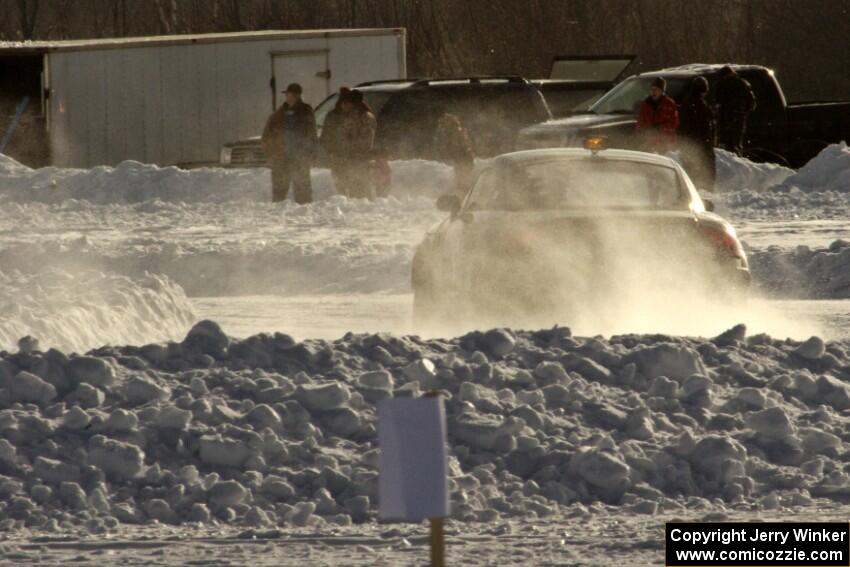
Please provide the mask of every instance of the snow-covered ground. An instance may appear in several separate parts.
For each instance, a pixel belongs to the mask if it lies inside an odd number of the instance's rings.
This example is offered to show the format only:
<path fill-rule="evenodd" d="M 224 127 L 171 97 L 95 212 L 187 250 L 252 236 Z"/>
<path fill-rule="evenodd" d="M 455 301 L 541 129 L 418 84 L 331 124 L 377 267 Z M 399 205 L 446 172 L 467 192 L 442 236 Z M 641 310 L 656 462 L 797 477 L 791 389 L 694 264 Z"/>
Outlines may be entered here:
<path fill-rule="evenodd" d="M 26 315 L 10 313 L 0 338 L 8 349 L 18 333 L 38 335 L 43 344 L 81 350 L 107 343 L 134 343 L 178 338 L 187 328 L 187 308 L 201 316 L 222 319 L 227 331 L 241 336 L 246 329 L 272 330 L 292 316 L 305 315 L 292 331 L 299 336 L 339 337 L 348 330 L 410 332 L 410 264 L 413 248 L 427 229 L 442 217 L 432 204 L 450 183 L 452 171 L 441 163 L 415 161 L 393 163 L 393 197 L 372 203 L 348 201 L 334 196 L 328 171 L 314 170 L 317 203 L 307 206 L 268 204 L 268 171 L 205 169 L 187 171 L 130 162 L 87 170 L 48 168 L 33 170 L 0 156 L 0 269 L 7 286 L 28 278 L 36 285 L 47 269 L 57 269 L 73 277 L 82 272 L 99 273 L 102 279 L 125 282 L 116 292 L 139 311 L 127 320 L 139 319 L 144 310 L 162 313 L 158 325 L 99 325 L 94 330 L 70 329 L 41 289 L 9 286 L 7 296 L 37 307 Z M 749 249 L 760 295 L 783 299 L 846 298 L 850 258 L 835 241 L 847 235 L 850 195 L 846 173 L 849 151 L 844 146 L 832 146 L 799 173 L 769 164 L 755 164 L 721 151 L 718 155 L 718 185 L 727 191 L 714 195 L 719 211 L 734 221 Z M 799 338 L 824 327 L 818 323 L 785 325 L 769 308 L 737 313 L 702 327 L 667 325 L 665 332 L 711 334 L 739 319 L 763 331 Z M 149 272 L 174 289 L 182 288 L 189 300 L 157 305 L 154 295 L 127 288 L 145 280 Z M 76 309 L 95 311 L 111 308 L 84 301 Z M 580 333 L 612 332 L 612 328 L 581 328 Z M 357 301 L 358 309 L 332 307 Z M 644 330 L 626 326 L 613 332 Z"/>
<path fill-rule="evenodd" d="M 433 199 L 451 184 L 451 169 L 432 162 L 395 162 L 393 196 L 370 204 L 334 197 L 328 171 L 314 170 L 315 205 L 268 204 L 268 171 L 160 168 L 131 162 L 88 170 L 28 169 L 0 155 L 0 486 L 0 528 L 13 534 L 0 547 L 1 560 L 53 563 L 96 552 L 114 563 L 190 563 L 276 564 L 296 556 L 301 563 L 394 565 L 424 560 L 423 527 L 374 524 L 374 401 L 438 386 L 451 394 L 448 404 L 455 523 L 450 523 L 450 557 L 464 564 L 593 562 L 658 563 L 662 549 L 657 526 L 667 518 L 825 517 L 850 495 L 850 479 L 844 471 L 850 352 L 850 244 L 850 149 L 833 145 L 799 172 L 750 162 L 719 152 L 717 209 L 737 226 L 751 257 L 757 295 L 747 306 L 721 314 L 619 321 L 600 329 L 590 320 L 572 326 L 577 338 L 567 331 L 473 334 L 453 340 L 411 338 L 410 258 L 424 231 L 440 219 Z M 741 321 L 747 325 L 711 341 L 674 335 L 713 337 Z M 173 537 L 186 544 L 164 546 Z"/>

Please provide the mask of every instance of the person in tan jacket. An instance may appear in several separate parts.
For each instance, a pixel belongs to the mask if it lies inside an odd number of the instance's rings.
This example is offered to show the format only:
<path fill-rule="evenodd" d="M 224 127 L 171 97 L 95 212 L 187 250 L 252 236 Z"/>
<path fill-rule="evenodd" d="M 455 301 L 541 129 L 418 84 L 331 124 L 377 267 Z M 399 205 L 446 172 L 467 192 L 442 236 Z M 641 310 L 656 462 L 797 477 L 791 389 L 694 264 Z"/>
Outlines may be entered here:
<path fill-rule="evenodd" d="M 374 144 L 377 122 L 373 113 L 363 98 L 362 92 L 355 89 L 341 94 L 339 114 L 334 124 L 334 132 L 327 132 L 332 147 L 325 146 L 334 157 L 333 162 L 337 192 L 352 198 L 363 198 L 374 199 L 375 195 L 372 181 L 372 165 Z M 323 137 L 327 134 L 323 131 Z"/>
<path fill-rule="evenodd" d="M 348 117 L 352 107 L 347 103 L 351 89 L 347 87 L 341 87 L 337 101 L 333 109 L 327 113 L 323 124 L 320 142 L 322 148 L 327 159 L 327 164 L 331 172 L 336 192 L 341 195 L 348 196 L 348 188 L 344 179 L 344 158 L 345 134 Z"/>
<path fill-rule="evenodd" d="M 297 83 L 289 84 L 285 92 L 287 101 L 268 118 L 262 137 L 262 144 L 271 169 L 272 185 L 272 201 L 277 202 L 285 200 L 292 184 L 295 202 L 301 204 L 312 202 L 312 191 L 310 177 L 310 167 L 315 156 L 317 144 L 316 125 L 312 107 L 301 100 L 302 88 Z"/>

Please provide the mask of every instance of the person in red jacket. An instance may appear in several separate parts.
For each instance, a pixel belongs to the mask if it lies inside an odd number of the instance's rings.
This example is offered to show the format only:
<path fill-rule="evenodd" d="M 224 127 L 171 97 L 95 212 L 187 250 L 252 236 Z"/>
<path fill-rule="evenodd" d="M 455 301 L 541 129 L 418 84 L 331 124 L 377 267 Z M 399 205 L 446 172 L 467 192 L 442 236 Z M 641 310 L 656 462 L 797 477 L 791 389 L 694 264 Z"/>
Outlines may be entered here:
<path fill-rule="evenodd" d="M 679 118 L 677 105 L 675 101 L 665 93 L 666 82 L 663 78 L 659 77 L 653 80 L 650 87 L 650 95 L 641 103 L 638 116 L 637 127 L 643 141 L 644 150 L 652 152 L 661 153 L 674 150 L 676 141 L 676 131 L 679 126 Z"/>

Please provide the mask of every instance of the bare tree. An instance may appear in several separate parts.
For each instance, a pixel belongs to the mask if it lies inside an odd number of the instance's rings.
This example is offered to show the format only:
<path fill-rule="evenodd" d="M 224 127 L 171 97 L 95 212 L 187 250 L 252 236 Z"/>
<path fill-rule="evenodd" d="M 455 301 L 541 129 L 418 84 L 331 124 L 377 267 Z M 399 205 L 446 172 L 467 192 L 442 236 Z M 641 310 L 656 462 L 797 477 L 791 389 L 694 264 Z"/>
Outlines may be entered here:
<path fill-rule="evenodd" d="M 26 40 L 30 40 L 34 38 L 34 33 L 37 22 L 39 11 L 41 5 L 40 0 L 17 0 L 18 15 L 20 22 L 20 34 L 22 39 Z"/>
<path fill-rule="evenodd" d="M 850 92 L 850 50 L 843 49 L 850 29 L 850 2 L 839 0 L 711 0 L 686 2 L 675 0 L 181 0 L 0 0 L 0 13 L 14 16 L 0 19 L 0 39 L 69 38 L 251 30 L 366 27 L 407 27 L 409 68 L 412 75 L 437 75 L 517 73 L 529 76 L 544 76 L 555 54 L 591 55 L 630 52 L 639 55 L 633 70 L 638 71 L 691 62 L 749 62 L 773 66 L 782 77 L 791 97 L 847 97 Z"/>

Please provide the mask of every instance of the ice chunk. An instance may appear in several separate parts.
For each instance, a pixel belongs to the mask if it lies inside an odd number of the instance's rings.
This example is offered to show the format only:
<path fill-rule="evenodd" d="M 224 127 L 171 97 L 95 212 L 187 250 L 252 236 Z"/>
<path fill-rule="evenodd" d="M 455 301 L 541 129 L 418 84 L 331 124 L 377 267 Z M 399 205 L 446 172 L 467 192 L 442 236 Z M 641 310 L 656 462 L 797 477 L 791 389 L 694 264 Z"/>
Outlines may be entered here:
<path fill-rule="evenodd" d="M 80 480 L 81 471 L 78 466 L 52 459 L 39 456 L 35 460 L 33 464 L 33 474 L 38 478 L 50 484 L 59 484 L 63 482 L 76 482 Z"/>
<path fill-rule="evenodd" d="M 85 492 L 83 490 L 79 484 L 75 482 L 61 482 L 59 490 L 59 493 L 62 499 L 71 509 L 78 510 L 84 510 L 88 508 L 88 504 Z"/>
<path fill-rule="evenodd" d="M 9 463 L 13 462 L 17 453 L 17 449 L 6 439 L 0 439 L 0 462 Z"/>
<path fill-rule="evenodd" d="M 716 435 L 710 435 L 699 440 L 691 453 L 691 460 L 694 467 L 708 477 L 714 479 L 720 478 L 725 460 L 743 461 L 746 457 L 747 451 L 740 443 L 733 439 Z"/>
<path fill-rule="evenodd" d="M 74 391 L 66 399 L 66 403 L 78 402 L 83 408 L 95 408 L 101 406 L 105 400 L 105 393 L 101 390 L 87 383 L 80 383 Z"/>
<path fill-rule="evenodd" d="M 425 357 L 406 365 L 402 370 L 406 378 L 411 381 L 418 381 L 422 387 L 427 389 L 433 387 L 434 379 L 436 375 L 436 368 L 433 362 Z"/>
<path fill-rule="evenodd" d="M 819 403 L 825 403 L 840 411 L 850 409 L 850 387 L 846 384 L 831 376 L 826 375 L 822 375 L 816 381 Z"/>
<path fill-rule="evenodd" d="M 264 480 L 261 487 L 262 493 L 276 498 L 285 500 L 291 498 L 295 495 L 295 491 L 291 484 L 285 479 L 279 476 L 273 475 L 269 475 Z"/>
<path fill-rule="evenodd" d="M 69 377 L 76 382 L 84 382 L 99 387 L 108 387 L 114 382 L 114 372 L 112 366 L 104 360 L 100 358 L 88 356 L 80 356 L 71 359 L 66 368 Z"/>
<path fill-rule="evenodd" d="M 181 409 L 173 405 L 169 405 L 160 409 L 156 421 L 157 425 L 162 428 L 180 430 L 187 428 L 193 416 L 192 411 Z"/>
<path fill-rule="evenodd" d="M 210 521 L 210 512 L 206 504 L 195 502 L 186 517 L 186 519 L 191 522 L 195 522 L 206 523 Z"/>
<path fill-rule="evenodd" d="M 39 350 L 39 340 L 31 336 L 27 335 L 19 339 L 18 344 L 20 354 L 30 354 L 35 352 Z"/>
<path fill-rule="evenodd" d="M 650 379 L 662 376 L 682 381 L 694 374 L 706 375 L 706 370 L 699 353 L 688 347 L 665 343 L 650 347 L 642 347 L 626 357 L 628 362 L 634 361 L 639 367 L 645 376 Z"/>
<path fill-rule="evenodd" d="M 216 357 L 222 357 L 229 344 L 229 339 L 224 333 L 218 323 L 208 320 L 202 320 L 194 325 L 185 338 L 182 344 L 189 351 L 207 354 Z"/>
<path fill-rule="evenodd" d="M 805 450 L 814 455 L 822 454 L 827 451 L 841 449 L 842 445 L 842 441 L 840 437 L 828 432 L 813 428 L 806 428 L 801 431 L 801 436 L 802 444 Z"/>
<path fill-rule="evenodd" d="M 73 430 L 81 430 L 87 427 L 91 422 L 91 418 L 87 412 L 78 406 L 74 406 L 67 411 L 63 416 L 62 423 L 64 427 Z"/>
<path fill-rule="evenodd" d="M 597 449 L 585 449 L 575 454 L 570 461 L 569 466 L 572 471 L 597 490 L 608 500 L 615 499 L 627 489 L 630 483 L 631 468 L 618 456 L 608 451 Z"/>
<path fill-rule="evenodd" d="M 138 425 L 138 417 L 132 411 L 119 408 L 111 412 L 105 423 L 106 430 L 116 432 L 135 431 Z"/>
<path fill-rule="evenodd" d="M 149 379 L 138 376 L 132 376 L 126 384 L 124 393 L 128 402 L 133 405 L 142 405 L 154 400 L 167 400 L 170 396 L 170 391 L 166 388 L 159 386 Z"/>
<path fill-rule="evenodd" d="M 316 504 L 312 502 L 299 502 L 285 517 L 286 521 L 298 527 L 304 527 L 308 525 L 312 516 L 316 509 Z"/>
<path fill-rule="evenodd" d="M 228 437 L 206 435 L 201 437 L 199 444 L 200 448 L 200 459 L 204 464 L 239 468 L 243 467 L 247 460 L 257 452 L 245 444 Z"/>
<path fill-rule="evenodd" d="M 268 427 L 277 432 L 282 431 L 282 420 L 276 411 L 266 404 L 258 404 L 247 414 L 246 418 L 249 422 L 257 424 L 261 427 Z"/>
<path fill-rule="evenodd" d="M 135 478 L 142 474 L 144 459 L 144 453 L 137 445 L 107 438 L 101 435 L 96 435 L 91 440 L 89 445 L 88 458 L 89 463 L 98 467 L 106 474 L 118 480 L 127 480 Z"/>
<path fill-rule="evenodd" d="M 46 382 L 39 377 L 26 371 L 22 371 L 9 380 L 7 388 L 9 392 L 10 400 L 18 402 L 29 402 L 41 405 L 45 405 L 56 397 L 57 393 L 53 385 Z"/>
<path fill-rule="evenodd" d="M 145 503 L 144 508 L 145 511 L 150 518 L 166 523 L 177 523 L 177 516 L 167 501 L 159 498 L 154 498 Z"/>
<path fill-rule="evenodd" d="M 241 503 L 249 493 L 242 484 L 234 480 L 216 482 L 211 488 L 209 492 L 211 502 L 218 506 L 227 506 L 231 507 Z"/>
<path fill-rule="evenodd" d="M 362 387 L 386 390 L 392 390 L 394 386 L 393 376 L 388 372 L 384 370 L 367 372 L 360 375 L 358 382 Z"/>
<path fill-rule="evenodd" d="M 342 383 L 335 382 L 320 384 L 307 384 L 299 386 L 295 393 L 296 400 L 309 410 L 314 411 L 326 411 L 341 407 L 350 399 L 350 391 Z"/>
<path fill-rule="evenodd" d="M 825 348 L 824 341 L 819 337 L 813 336 L 799 345 L 794 351 L 795 353 L 803 358 L 810 360 L 816 360 L 822 357 L 825 353 Z"/>
<path fill-rule="evenodd" d="M 494 329 L 484 333 L 481 340 L 483 348 L 489 353 L 498 357 L 503 357 L 511 353 L 516 345 L 516 339 L 512 333 L 505 329 Z"/>
<path fill-rule="evenodd" d="M 776 439 L 783 439 L 794 433 L 794 428 L 788 416 L 782 408 L 778 407 L 772 407 L 763 410 L 751 413 L 746 419 L 747 425 L 755 431 L 766 437 Z"/>

